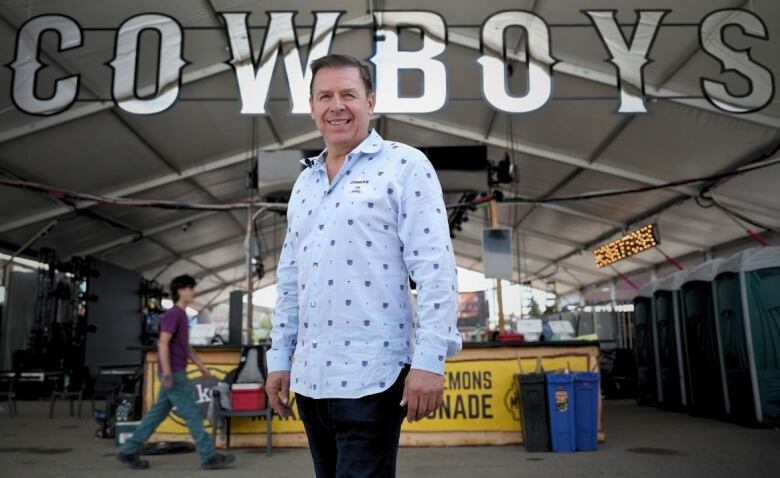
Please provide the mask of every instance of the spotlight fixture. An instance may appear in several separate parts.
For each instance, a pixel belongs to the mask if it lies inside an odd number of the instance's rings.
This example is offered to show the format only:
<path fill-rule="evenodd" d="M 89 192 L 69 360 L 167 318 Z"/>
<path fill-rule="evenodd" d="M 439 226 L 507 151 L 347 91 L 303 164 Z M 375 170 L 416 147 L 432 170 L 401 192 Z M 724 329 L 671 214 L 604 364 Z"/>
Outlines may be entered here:
<path fill-rule="evenodd" d="M 515 175 L 514 165 L 509 154 L 505 153 L 504 158 L 495 165 L 489 165 L 488 170 L 488 182 L 491 188 L 495 188 L 499 184 L 513 183 Z"/>

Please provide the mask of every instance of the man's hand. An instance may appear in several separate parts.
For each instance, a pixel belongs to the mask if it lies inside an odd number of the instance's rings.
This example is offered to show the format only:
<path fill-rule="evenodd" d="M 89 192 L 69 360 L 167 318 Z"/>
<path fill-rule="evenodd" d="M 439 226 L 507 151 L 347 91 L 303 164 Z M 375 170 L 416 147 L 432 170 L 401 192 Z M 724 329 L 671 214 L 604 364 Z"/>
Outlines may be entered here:
<path fill-rule="evenodd" d="M 401 406 L 407 405 L 407 419 L 409 423 L 422 419 L 431 412 L 441 407 L 443 399 L 444 381 L 444 377 L 438 374 L 418 369 L 411 369 L 408 374 L 405 380 L 405 385 Z"/>
<path fill-rule="evenodd" d="M 171 374 L 164 374 L 162 377 L 162 386 L 163 386 L 165 390 L 170 390 L 173 386 L 173 379 Z"/>
<path fill-rule="evenodd" d="M 203 378 L 213 377 L 212 376 L 210 372 L 207 368 L 203 367 L 199 369 Z"/>
<path fill-rule="evenodd" d="M 277 371 L 269 373 L 266 384 L 266 389 L 271 406 L 278 415 L 283 418 L 291 415 L 292 413 L 289 403 L 290 371 Z"/>

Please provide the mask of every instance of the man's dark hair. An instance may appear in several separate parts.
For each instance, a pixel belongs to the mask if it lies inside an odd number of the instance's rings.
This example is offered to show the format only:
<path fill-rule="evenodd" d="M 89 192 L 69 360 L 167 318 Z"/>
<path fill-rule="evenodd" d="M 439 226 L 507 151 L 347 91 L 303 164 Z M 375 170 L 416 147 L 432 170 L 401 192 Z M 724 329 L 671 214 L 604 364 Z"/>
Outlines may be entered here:
<path fill-rule="evenodd" d="M 171 281 L 170 285 L 170 289 L 172 297 L 174 303 L 178 302 L 179 298 L 178 290 L 188 288 L 194 288 L 196 285 L 196 281 L 192 276 L 186 275 L 181 275 L 176 277 Z"/>
<path fill-rule="evenodd" d="M 372 76 L 370 68 L 358 59 L 348 55 L 334 54 L 330 54 L 317 59 L 311 62 L 310 66 L 312 71 L 312 78 L 310 84 L 310 95 L 313 95 L 313 86 L 316 75 L 319 70 L 323 68 L 344 68 L 353 67 L 358 69 L 361 79 L 365 86 L 367 95 L 373 91 Z"/>

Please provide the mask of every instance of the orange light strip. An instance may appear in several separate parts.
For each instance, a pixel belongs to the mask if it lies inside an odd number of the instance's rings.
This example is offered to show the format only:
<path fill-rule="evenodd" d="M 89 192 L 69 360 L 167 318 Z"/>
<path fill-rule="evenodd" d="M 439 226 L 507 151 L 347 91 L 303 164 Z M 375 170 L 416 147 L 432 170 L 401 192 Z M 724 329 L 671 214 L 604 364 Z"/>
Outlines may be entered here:
<path fill-rule="evenodd" d="M 640 228 L 625 235 L 619 239 L 599 247 L 594 252 L 596 265 L 600 268 L 614 263 L 654 247 L 660 244 L 657 226 L 654 224 L 649 224 Z"/>

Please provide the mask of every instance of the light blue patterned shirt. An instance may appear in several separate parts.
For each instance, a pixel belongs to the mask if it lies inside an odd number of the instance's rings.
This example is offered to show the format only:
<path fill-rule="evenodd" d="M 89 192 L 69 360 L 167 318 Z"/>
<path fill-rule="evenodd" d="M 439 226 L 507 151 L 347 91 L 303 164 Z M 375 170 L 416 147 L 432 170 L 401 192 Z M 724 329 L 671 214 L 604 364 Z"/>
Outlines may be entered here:
<path fill-rule="evenodd" d="M 287 209 L 288 228 L 277 267 L 277 299 L 272 317 L 272 346 L 267 355 L 268 371 L 291 370 L 291 391 L 311 398 L 357 398 L 386 390 L 395 382 L 404 364 L 411 363 L 412 368 L 443 374 L 445 358 L 460 351 L 463 345 L 456 326 L 458 303 L 457 271 L 441 186 L 432 164 L 421 151 L 404 144 L 384 140 L 373 129 L 364 141 L 348 154 L 338 173 L 329 185 L 325 164 L 326 150 L 316 157 L 311 167 L 304 169 L 295 181 Z M 415 281 L 417 290 L 416 304 L 409 287 L 409 275 Z"/>

